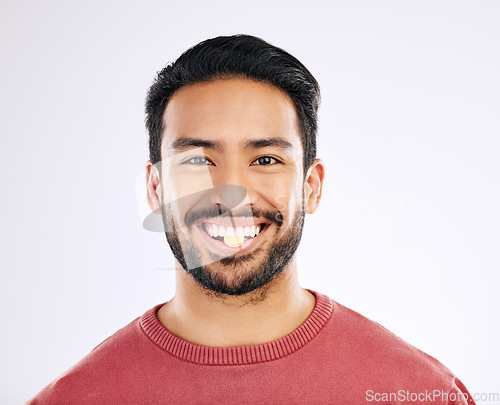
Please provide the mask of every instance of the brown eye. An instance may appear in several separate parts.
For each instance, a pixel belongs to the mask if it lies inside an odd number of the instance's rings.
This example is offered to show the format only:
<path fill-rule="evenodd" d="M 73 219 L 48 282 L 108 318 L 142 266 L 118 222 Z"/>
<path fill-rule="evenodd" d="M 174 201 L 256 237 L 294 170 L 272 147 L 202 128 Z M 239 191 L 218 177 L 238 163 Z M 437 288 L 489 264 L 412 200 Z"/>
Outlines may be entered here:
<path fill-rule="evenodd" d="M 251 164 L 256 165 L 270 165 L 278 163 L 282 163 L 276 159 L 272 157 L 268 156 L 263 156 L 258 158 Z"/>

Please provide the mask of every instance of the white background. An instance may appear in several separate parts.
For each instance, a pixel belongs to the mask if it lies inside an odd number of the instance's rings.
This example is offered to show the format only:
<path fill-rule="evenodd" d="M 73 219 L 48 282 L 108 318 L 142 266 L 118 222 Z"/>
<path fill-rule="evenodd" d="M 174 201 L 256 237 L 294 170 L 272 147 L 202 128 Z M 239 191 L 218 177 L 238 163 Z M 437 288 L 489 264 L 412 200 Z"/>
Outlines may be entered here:
<path fill-rule="evenodd" d="M 172 298 L 175 272 L 158 268 L 172 267 L 173 260 L 163 234 L 145 231 L 140 224 L 134 183 L 148 157 L 143 107 L 145 94 L 156 72 L 200 40 L 219 35 L 247 33 L 261 37 L 297 56 L 319 80 L 323 97 L 320 115 L 319 152 L 327 167 L 324 198 L 318 213 L 306 219 L 306 231 L 298 254 L 301 285 L 324 293 L 376 321 L 439 360 L 459 376 L 471 392 L 500 392 L 499 263 L 499 216 L 500 6 L 499 1 L 295 1 L 212 2 L 148 1 L 9 1 L 0 4 L 1 200 L 1 292 L 0 404 L 16 404 L 28 399 L 90 351 L 93 347 L 154 305 Z"/>

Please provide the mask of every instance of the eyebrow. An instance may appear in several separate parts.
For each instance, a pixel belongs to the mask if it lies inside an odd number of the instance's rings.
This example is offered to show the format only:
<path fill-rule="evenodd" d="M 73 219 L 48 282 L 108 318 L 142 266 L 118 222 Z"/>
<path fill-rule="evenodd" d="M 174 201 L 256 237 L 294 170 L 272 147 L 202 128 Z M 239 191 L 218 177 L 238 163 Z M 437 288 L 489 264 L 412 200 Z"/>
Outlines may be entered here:
<path fill-rule="evenodd" d="M 215 141 L 210 141 L 199 138 L 191 137 L 182 137 L 184 138 L 179 138 L 172 142 L 169 148 L 175 151 L 179 151 L 191 148 L 199 147 L 211 149 L 222 149 L 222 143 Z"/>
<path fill-rule="evenodd" d="M 254 140 L 250 140 L 245 142 L 245 148 L 258 149 L 256 148 L 273 147 L 283 149 L 292 149 L 293 145 L 289 142 L 281 138 L 274 137 L 270 138 L 260 139 Z"/>
<path fill-rule="evenodd" d="M 183 137 L 175 140 L 170 144 L 170 149 L 176 151 L 180 151 L 192 148 L 200 147 L 205 148 L 219 150 L 223 149 L 222 143 L 217 141 L 211 141 L 204 139 L 193 137 Z M 284 139 L 276 137 L 266 138 L 253 140 L 249 140 L 244 143 L 244 148 L 249 149 L 255 149 L 267 147 L 271 147 L 283 149 L 292 149 L 293 145 Z"/>

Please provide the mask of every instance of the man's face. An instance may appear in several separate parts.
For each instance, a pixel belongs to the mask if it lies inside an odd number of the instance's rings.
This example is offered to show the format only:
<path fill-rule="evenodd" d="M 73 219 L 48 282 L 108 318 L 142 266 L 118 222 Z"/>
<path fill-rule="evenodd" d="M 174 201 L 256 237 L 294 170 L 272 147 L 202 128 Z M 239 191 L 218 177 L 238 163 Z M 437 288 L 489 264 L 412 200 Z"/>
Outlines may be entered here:
<path fill-rule="evenodd" d="M 245 79 L 227 79 L 181 87 L 168 102 L 163 118 L 165 130 L 162 141 L 161 183 L 159 190 L 162 212 L 167 238 L 175 257 L 183 267 L 204 288 L 223 294 L 241 295 L 262 287 L 283 271 L 293 256 L 301 238 L 305 207 L 303 167 L 303 153 L 295 108 L 292 101 L 285 93 L 270 85 Z"/>

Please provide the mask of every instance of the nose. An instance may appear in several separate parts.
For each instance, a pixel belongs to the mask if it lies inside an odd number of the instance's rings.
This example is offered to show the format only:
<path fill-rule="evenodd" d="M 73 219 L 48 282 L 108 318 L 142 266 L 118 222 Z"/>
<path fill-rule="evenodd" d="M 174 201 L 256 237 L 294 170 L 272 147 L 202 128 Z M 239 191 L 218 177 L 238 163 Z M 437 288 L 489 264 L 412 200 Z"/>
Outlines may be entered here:
<path fill-rule="evenodd" d="M 248 201 L 247 194 L 247 190 L 241 186 L 233 185 L 219 185 L 214 188 L 214 192 L 212 194 L 212 204 L 218 204 L 225 209 L 233 210 L 240 205 L 244 204 Z"/>
<path fill-rule="evenodd" d="M 229 164 L 211 171 L 212 180 L 214 188 L 214 192 L 210 202 L 214 204 L 218 203 L 230 209 L 236 209 L 238 206 L 250 204 L 250 193 L 252 193 L 252 186 L 250 180 L 242 167 L 235 163 L 233 164 Z"/>

